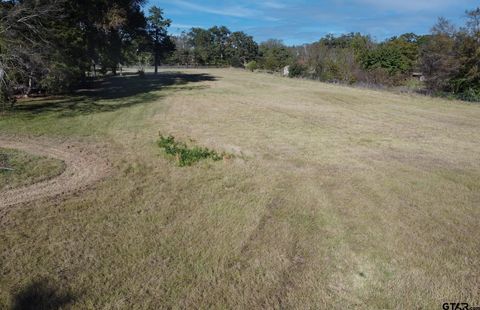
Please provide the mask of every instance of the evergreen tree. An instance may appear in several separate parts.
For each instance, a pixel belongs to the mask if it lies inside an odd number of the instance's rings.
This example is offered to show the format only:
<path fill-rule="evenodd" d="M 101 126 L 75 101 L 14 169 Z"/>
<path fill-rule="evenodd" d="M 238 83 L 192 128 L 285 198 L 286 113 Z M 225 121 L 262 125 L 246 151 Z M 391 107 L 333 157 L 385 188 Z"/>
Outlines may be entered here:
<path fill-rule="evenodd" d="M 147 19 L 148 21 L 148 31 L 153 41 L 154 64 L 155 68 L 155 74 L 159 73 L 158 72 L 158 68 L 161 57 L 165 50 L 172 49 L 172 43 L 171 39 L 167 36 L 167 28 L 171 25 L 171 20 L 164 18 L 163 12 L 159 7 L 154 6 L 149 9 L 150 14 Z"/>

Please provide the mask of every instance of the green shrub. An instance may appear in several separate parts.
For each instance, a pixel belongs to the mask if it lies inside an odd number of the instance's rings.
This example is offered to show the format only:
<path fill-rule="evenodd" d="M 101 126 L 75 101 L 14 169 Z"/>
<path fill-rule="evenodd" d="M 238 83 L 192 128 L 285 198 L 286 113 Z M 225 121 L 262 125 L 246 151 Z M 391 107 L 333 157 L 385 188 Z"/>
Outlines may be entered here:
<path fill-rule="evenodd" d="M 61 63 L 54 63 L 51 67 L 46 75 L 39 82 L 39 86 L 45 89 L 51 93 L 62 93 L 74 89 L 82 78 L 82 71 L 77 68 Z"/>
<path fill-rule="evenodd" d="M 7 108 L 11 108 L 16 103 L 16 99 L 12 94 L 11 90 L 10 89 L 6 84 L 7 83 L 2 83 L 2 81 L 0 81 L 0 112 L 4 112 Z"/>
<path fill-rule="evenodd" d="M 8 171 L 8 170 L 10 167 L 8 154 L 0 153 L 0 172 Z M 3 170 L 1 169 L 4 168 Z"/>
<path fill-rule="evenodd" d="M 480 102 L 480 89 L 468 88 L 468 89 L 459 95 L 459 97 L 461 100 L 474 102 Z"/>
<path fill-rule="evenodd" d="M 177 142 L 173 136 L 169 136 L 167 137 L 160 135 L 159 146 L 164 149 L 167 154 L 175 157 L 177 161 L 179 166 L 189 166 L 198 161 L 209 158 L 215 161 L 221 160 L 226 154 L 219 154 L 215 151 L 195 146 L 190 148 L 183 142 Z"/>
<path fill-rule="evenodd" d="M 246 64 L 246 69 L 252 72 L 258 69 L 258 63 L 254 60 L 249 62 Z"/>
<path fill-rule="evenodd" d="M 229 60 L 230 67 L 231 66 L 235 68 L 243 68 L 243 64 L 241 60 L 239 60 L 241 59 L 235 56 L 231 56 L 233 57 Z"/>
<path fill-rule="evenodd" d="M 409 78 L 405 80 L 404 85 L 407 89 L 414 90 L 420 90 L 424 88 L 424 84 L 420 79 L 414 78 Z"/>
<path fill-rule="evenodd" d="M 400 48 L 396 46 L 391 44 L 386 43 L 379 46 L 375 49 L 373 49 L 365 53 L 361 60 L 363 67 L 368 70 L 381 68 L 386 70 L 390 75 L 394 75 L 400 73 L 406 73 L 411 69 L 413 65 L 411 60 L 404 54 Z"/>
<path fill-rule="evenodd" d="M 289 77 L 303 77 L 305 74 L 308 68 L 304 65 L 299 63 L 293 63 L 289 68 Z"/>

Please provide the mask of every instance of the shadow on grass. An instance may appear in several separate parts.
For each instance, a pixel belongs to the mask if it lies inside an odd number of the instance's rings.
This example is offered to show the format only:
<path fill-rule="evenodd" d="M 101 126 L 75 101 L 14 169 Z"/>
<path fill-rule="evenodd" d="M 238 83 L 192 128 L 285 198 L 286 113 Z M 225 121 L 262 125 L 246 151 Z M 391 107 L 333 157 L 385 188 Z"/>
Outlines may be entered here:
<path fill-rule="evenodd" d="M 162 72 L 157 75 L 151 74 L 147 74 L 142 77 L 135 75 L 120 76 L 108 77 L 94 81 L 91 88 L 77 90 L 71 96 L 32 100 L 15 105 L 14 111 L 22 113 L 26 116 L 50 112 L 57 112 L 59 117 L 70 117 L 85 114 L 104 112 L 109 112 L 139 104 L 150 102 L 162 97 L 161 90 L 169 88 L 180 91 L 206 88 L 206 86 L 193 85 L 191 84 L 206 81 L 215 81 L 217 78 L 211 75 L 202 73 L 194 74 L 190 74 L 178 72 Z"/>
<path fill-rule="evenodd" d="M 71 303 L 75 300 L 75 296 L 69 292 L 62 291 L 59 287 L 56 286 L 46 279 L 42 279 L 34 281 L 25 287 L 13 297 L 12 310 L 28 310 L 32 309 L 43 310 L 48 310 L 59 309 Z"/>

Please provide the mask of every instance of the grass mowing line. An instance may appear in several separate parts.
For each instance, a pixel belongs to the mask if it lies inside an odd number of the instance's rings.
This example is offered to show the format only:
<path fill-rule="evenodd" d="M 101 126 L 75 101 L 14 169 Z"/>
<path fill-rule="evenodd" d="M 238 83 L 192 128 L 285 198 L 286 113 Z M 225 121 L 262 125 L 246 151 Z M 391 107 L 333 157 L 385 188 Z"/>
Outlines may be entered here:
<path fill-rule="evenodd" d="M 166 136 L 160 135 L 160 139 L 158 143 L 160 147 L 164 149 L 167 154 L 175 157 L 177 162 L 180 167 L 189 166 L 201 160 L 207 159 L 211 159 L 214 161 L 219 161 L 225 157 L 229 157 L 231 156 L 225 153 L 218 154 L 215 150 L 211 150 L 207 148 L 195 146 L 189 148 L 186 143 L 182 142 L 175 141 L 175 139 L 172 135 Z"/>

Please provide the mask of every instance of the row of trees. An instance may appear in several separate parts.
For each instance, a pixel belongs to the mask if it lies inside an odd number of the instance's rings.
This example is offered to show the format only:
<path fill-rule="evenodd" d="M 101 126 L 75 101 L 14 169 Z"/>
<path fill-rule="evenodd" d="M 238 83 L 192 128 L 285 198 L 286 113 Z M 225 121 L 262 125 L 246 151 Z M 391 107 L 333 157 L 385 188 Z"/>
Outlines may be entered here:
<path fill-rule="evenodd" d="M 183 32 L 181 35 L 172 37 L 175 43 L 175 50 L 166 61 L 170 64 L 178 65 L 201 66 L 225 66 L 242 67 L 259 68 L 275 71 L 291 63 L 293 59 L 291 51 L 279 40 L 272 39 L 258 45 L 252 37 L 242 32 L 231 32 L 226 26 L 215 26 L 209 29 L 193 28 L 188 32 Z"/>
<path fill-rule="evenodd" d="M 452 93 L 468 100 L 480 100 L 480 8 L 467 12 L 467 22 L 463 27 L 457 28 L 441 17 L 429 35 L 419 35 L 408 33 L 388 39 L 382 42 L 376 42 L 368 35 L 353 33 L 338 36 L 328 35 L 315 43 L 289 47 L 278 40 L 269 40 L 258 45 L 251 37 L 242 32 L 232 32 L 224 26 L 207 29 L 194 28 L 174 38 L 176 50 L 168 60 L 170 64 L 187 65 L 205 65 L 245 67 L 250 70 L 261 69 L 272 71 L 278 71 L 290 64 L 290 76 L 311 78 L 329 82 L 354 83 L 394 86 L 412 83 L 418 86 L 423 79 L 426 87 L 430 92 L 443 92 Z"/>
<path fill-rule="evenodd" d="M 34 88 L 55 92 L 66 91 L 78 85 L 90 75 L 96 76 L 98 72 L 105 73 L 109 71 L 116 73 L 121 64 L 136 63 L 143 53 L 151 53 L 157 65 L 163 55 L 175 47 L 165 31 L 171 22 L 164 18 L 162 10 L 153 6 L 150 10 L 147 17 L 142 10 L 145 0 L 84 0 L 80 1 L 58 0 L 0 0 L 0 101 L 13 103 L 14 94 L 23 93 L 27 96 Z"/>
<path fill-rule="evenodd" d="M 177 36 L 168 36 L 167 31 L 171 21 L 165 18 L 161 9 L 153 6 L 146 16 L 142 8 L 147 0 L 0 0 L 0 102 L 13 102 L 14 94 L 22 93 L 28 96 L 34 88 L 52 92 L 68 91 L 91 76 L 111 72 L 115 74 L 122 65 L 136 64 L 155 65 L 155 73 L 160 62 L 181 65 L 206 65 L 244 67 L 251 70 L 259 69 L 278 71 L 290 64 L 290 76 L 311 78 L 331 82 L 400 85 L 409 80 L 414 72 L 422 74 L 427 88 L 433 92 L 449 92 L 473 100 L 480 100 L 480 8 L 467 12 L 467 23 L 459 29 L 444 19 L 440 19 L 429 35 L 405 34 L 377 43 L 370 36 L 354 33 L 338 36 L 329 35 L 312 44 L 289 47 L 278 40 L 269 40 L 258 45 L 252 37 L 242 32 L 233 32 L 223 26 L 208 29 L 194 28 Z"/>
<path fill-rule="evenodd" d="M 296 56 L 296 61 L 293 65 L 292 75 L 309 77 L 326 81 L 350 83 L 359 83 L 395 85 L 400 83 L 414 71 L 419 71 L 419 53 L 425 43 L 427 36 L 418 36 L 412 33 L 405 34 L 398 37 L 394 37 L 380 43 L 374 42 L 370 36 L 357 33 L 352 33 L 336 37 L 329 35 L 315 43 L 293 48 L 293 52 Z"/>
<path fill-rule="evenodd" d="M 182 65 L 204 65 L 227 66 L 241 67 L 248 62 L 257 58 L 259 49 L 258 44 L 254 41 L 253 37 L 249 36 L 243 32 L 232 32 L 225 26 L 216 26 L 209 29 L 193 28 L 188 32 L 174 38 L 176 47 L 175 51 L 168 61 L 171 63 Z"/>
<path fill-rule="evenodd" d="M 432 92 L 445 92 L 455 94 L 466 100 L 480 100 L 480 8 L 467 12 L 467 22 L 463 27 L 457 28 L 445 19 L 441 17 L 429 35 L 418 35 L 410 33 L 388 39 L 380 43 L 375 43 L 369 36 L 365 36 L 358 33 L 339 36 L 340 37 L 328 36 L 315 43 L 292 48 L 292 51 L 296 58 L 290 71 L 290 75 L 308 77 L 328 81 L 338 81 L 348 83 L 362 83 L 388 85 L 402 85 L 409 81 L 413 73 L 417 73 L 424 79 L 426 88 Z"/>

